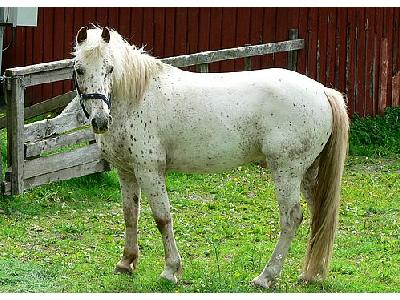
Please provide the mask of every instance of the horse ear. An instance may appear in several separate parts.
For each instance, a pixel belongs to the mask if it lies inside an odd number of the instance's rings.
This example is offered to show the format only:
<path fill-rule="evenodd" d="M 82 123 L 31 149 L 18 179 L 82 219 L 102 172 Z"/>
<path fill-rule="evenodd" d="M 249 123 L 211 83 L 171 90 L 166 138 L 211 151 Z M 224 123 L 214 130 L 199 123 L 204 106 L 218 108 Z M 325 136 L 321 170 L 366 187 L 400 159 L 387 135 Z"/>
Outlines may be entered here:
<path fill-rule="evenodd" d="M 87 27 L 80 27 L 82 28 L 78 31 L 76 41 L 77 39 L 77 43 L 80 44 L 86 40 L 87 38 Z"/>
<path fill-rule="evenodd" d="M 106 27 L 104 27 L 102 31 L 102 32 L 101 36 L 103 40 L 107 43 L 109 43 L 110 39 L 110 33 L 108 28 Z"/>

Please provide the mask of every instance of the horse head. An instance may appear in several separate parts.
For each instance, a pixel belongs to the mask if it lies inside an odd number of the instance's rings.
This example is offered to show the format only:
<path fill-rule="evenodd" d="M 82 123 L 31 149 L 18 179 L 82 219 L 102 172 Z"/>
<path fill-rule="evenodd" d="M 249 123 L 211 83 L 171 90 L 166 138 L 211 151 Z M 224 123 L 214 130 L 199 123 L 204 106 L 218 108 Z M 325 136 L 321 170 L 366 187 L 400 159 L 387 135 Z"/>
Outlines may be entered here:
<path fill-rule="evenodd" d="M 80 97 L 80 104 L 86 116 L 91 124 L 95 133 L 100 134 L 107 132 L 112 122 L 111 111 L 111 98 L 112 92 L 113 70 L 112 57 L 110 47 L 110 32 L 108 28 L 100 28 L 89 29 L 82 27 L 77 34 L 76 39 L 75 55 L 73 77 L 76 89 Z"/>

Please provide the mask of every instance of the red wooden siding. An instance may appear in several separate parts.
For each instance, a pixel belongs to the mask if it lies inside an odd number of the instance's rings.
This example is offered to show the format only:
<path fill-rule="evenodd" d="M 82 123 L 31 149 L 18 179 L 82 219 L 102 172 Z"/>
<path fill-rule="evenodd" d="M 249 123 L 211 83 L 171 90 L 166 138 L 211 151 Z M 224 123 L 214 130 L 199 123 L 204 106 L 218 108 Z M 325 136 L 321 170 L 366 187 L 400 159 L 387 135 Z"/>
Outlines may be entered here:
<path fill-rule="evenodd" d="M 387 106 L 398 106 L 400 91 L 400 8 L 150 8 L 117 8 L 39 8 L 38 17 L 38 28 L 17 28 L 15 44 L 5 52 L 3 58 L 3 69 L 15 66 L 21 66 L 71 57 L 74 36 L 80 27 L 92 23 L 117 29 L 128 41 L 137 45 L 145 45 L 145 49 L 157 57 L 163 57 L 245 45 L 287 40 L 289 28 L 298 28 L 300 37 L 305 39 L 305 49 L 299 51 L 297 70 L 317 80 L 330 87 L 334 87 L 347 95 L 350 114 L 373 115 L 380 113 Z M 67 81 L 28 88 L 26 98 L 29 105 L 71 89 L 71 83 Z M 252 58 L 252 69 L 276 67 L 285 67 L 287 63 L 287 55 L 283 53 Z M 214 63 L 209 67 L 211 72 L 239 71 L 244 68 L 243 60 Z M 11 39 L 11 31 L 8 27 L 4 42 L 6 46 Z"/>

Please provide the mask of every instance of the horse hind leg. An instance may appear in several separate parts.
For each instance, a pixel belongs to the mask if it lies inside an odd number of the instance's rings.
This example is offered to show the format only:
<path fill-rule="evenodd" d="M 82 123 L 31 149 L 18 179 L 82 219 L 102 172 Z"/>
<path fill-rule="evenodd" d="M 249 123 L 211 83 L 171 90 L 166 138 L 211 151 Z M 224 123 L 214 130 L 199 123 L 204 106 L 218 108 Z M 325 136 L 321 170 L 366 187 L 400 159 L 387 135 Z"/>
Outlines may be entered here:
<path fill-rule="evenodd" d="M 295 235 L 295 233 L 302 220 L 302 214 L 300 204 L 300 188 L 302 176 L 304 174 L 295 175 L 292 170 L 278 170 L 273 171 L 274 175 L 276 189 L 276 193 L 279 205 L 280 213 L 280 236 L 270 259 L 261 274 L 252 281 L 254 285 L 266 288 L 272 287 L 275 283 L 282 269 L 284 261 L 288 252 L 289 247 Z"/>
<path fill-rule="evenodd" d="M 317 158 L 313 163 L 307 170 L 304 175 L 301 184 L 301 190 L 304 197 L 308 205 L 309 211 L 310 209 L 311 217 L 314 213 L 314 208 L 315 204 L 314 197 L 317 180 L 319 165 L 319 159 Z"/>

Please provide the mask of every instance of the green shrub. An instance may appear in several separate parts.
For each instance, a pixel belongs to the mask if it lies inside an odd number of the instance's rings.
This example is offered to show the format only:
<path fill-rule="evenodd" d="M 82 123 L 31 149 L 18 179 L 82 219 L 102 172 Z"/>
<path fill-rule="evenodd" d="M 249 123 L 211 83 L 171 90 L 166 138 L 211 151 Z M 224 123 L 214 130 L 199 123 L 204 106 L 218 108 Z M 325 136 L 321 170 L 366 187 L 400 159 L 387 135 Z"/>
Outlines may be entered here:
<path fill-rule="evenodd" d="M 354 114 L 351 124 L 349 146 L 349 155 L 386 157 L 400 154 L 400 107 L 395 108 L 387 108 L 385 111 L 384 116 L 370 117 L 361 117 Z"/>

